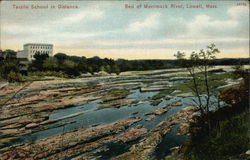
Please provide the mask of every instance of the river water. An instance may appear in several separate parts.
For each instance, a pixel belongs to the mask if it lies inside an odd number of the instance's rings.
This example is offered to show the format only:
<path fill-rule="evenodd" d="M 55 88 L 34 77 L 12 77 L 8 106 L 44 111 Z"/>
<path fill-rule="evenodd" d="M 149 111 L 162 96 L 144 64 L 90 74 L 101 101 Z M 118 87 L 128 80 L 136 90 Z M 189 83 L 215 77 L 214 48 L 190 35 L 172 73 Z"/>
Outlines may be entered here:
<path fill-rule="evenodd" d="M 107 108 L 98 110 L 98 108 L 101 104 L 102 100 L 97 100 L 91 101 L 85 104 L 71 107 L 54 111 L 50 116 L 48 120 L 54 120 L 63 117 L 68 116 L 82 112 L 86 112 L 85 113 L 72 117 L 67 118 L 59 121 L 53 124 L 48 124 L 47 127 L 54 125 L 59 125 L 64 123 L 68 124 L 59 127 L 47 129 L 26 135 L 21 138 L 19 142 L 23 143 L 30 142 L 46 138 L 62 133 L 73 130 L 79 128 L 83 128 L 88 127 L 93 125 L 106 124 L 130 117 L 136 116 L 141 118 L 142 120 L 130 126 L 128 129 L 135 126 L 139 125 L 150 130 L 157 126 L 161 122 L 165 120 L 172 115 L 178 112 L 184 108 L 188 106 L 195 105 L 193 101 L 194 97 L 179 97 L 168 95 L 171 97 L 169 100 L 163 99 L 160 104 L 156 106 L 152 106 L 150 101 L 147 100 L 158 93 L 158 91 L 150 92 L 142 92 L 138 89 L 132 89 L 126 99 L 134 100 L 138 101 L 138 103 L 130 105 L 121 106 L 120 108 Z M 186 137 L 177 135 L 178 125 L 171 130 L 172 131 L 163 137 L 162 142 L 158 145 L 154 155 L 155 159 L 161 159 L 170 153 L 170 148 L 174 147 L 183 143 Z M 151 112 L 156 109 L 164 107 L 168 104 L 175 101 L 182 101 L 182 106 L 171 106 L 169 111 L 161 115 L 157 116 L 151 120 L 148 120 L 149 116 L 144 114 Z M 110 144 L 106 146 L 111 150 L 114 150 L 114 148 L 118 148 L 117 155 L 127 151 L 131 145 L 137 142 L 131 142 L 127 144 Z M 108 152 L 100 153 L 104 159 L 108 159 L 117 154 L 111 154 Z M 173 82 L 163 81 L 159 81 L 154 84 L 170 84 Z"/>

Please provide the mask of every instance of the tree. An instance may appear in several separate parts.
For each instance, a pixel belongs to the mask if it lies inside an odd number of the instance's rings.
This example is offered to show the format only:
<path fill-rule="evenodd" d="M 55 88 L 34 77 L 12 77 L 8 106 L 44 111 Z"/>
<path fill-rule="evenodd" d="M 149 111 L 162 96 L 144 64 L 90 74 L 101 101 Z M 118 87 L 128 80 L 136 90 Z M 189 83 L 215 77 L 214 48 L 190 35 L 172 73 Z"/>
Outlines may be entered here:
<path fill-rule="evenodd" d="M 65 61 L 63 60 L 67 59 L 68 56 L 64 53 L 58 53 L 53 56 L 55 57 L 60 61 Z"/>
<path fill-rule="evenodd" d="M 199 109 L 202 115 L 204 114 L 204 109 L 202 105 L 201 95 L 199 87 L 199 78 L 197 74 L 196 75 L 196 70 L 198 66 L 197 64 L 198 62 L 197 56 L 194 55 L 198 55 L 194 52 L 191 54 L 189 59 L 186 59 L 185 56 L 186 56 L 184 52 L 182 52 L 178 51 L 176 55 L 175 53 L 174 55 L 177 59 L 181 67 L 185 67 L 189 73 L 192 78 L 192 86 L 189 86 L 190 88 L 193 92 L 196 97 L 197 97 L 198 101 L 197 103 L 194 99 L 194 101 L 199 107 Z"/>
<path fill-rule="evenodd" d="M 185 53 L 183 52 L 179 52 L 179 51 L 174 55 L 178 60 L 181 66 L 186 68 L 192 78 L 192 83 L 194 84 L 190 87 L 194 93 L 198 100 L 198 103 L 195 99 L 194 101 L 199 107 L 200 112 L 203 116 L 206 115 L 208 123 L 209 125 L 209 108 L 210 108 L 212 92 L 211 91 L 212 89 L 209 82 L 208 69 L 208 68 L 212 66 L 210 65 L 213 59 L 214 61 L 215 57 L 215 54 L 219 52 L 218 48 L 216 48 L 215 44 L 210 44 L 212 45 L 207 46 L 207 50 L 205 52 L 203 49 L 198 52 L 192 52 L 188 60 L 185 57 Z M 205 105 L 202 101 L 202 94 L 205 93 Z M 204 92 L 203 85 L 205 86 L 205 90 Z"/>
<path fill-rule="evenodd" d="M 13 73 L 10 75 L 13 77 L 12 75 L 15 73 L 15 74 L 18 73 L 19 73 L 19 61 L 15 59 L 14 60 L 10 59 L 5 59 L 7 60 L 4 60 L 0 67 L 0 73 L 1 77 L 8 80 L 8 73 L 9 75 L 12 71 Z"/>
<path fill-rule="evenodd" d="M 71 69 L 75 67 L 76 65 L 77 64 L 73 61 L 69 60 L 65 60 L 63 63 L 63 67 L 66 68 L 70 68 Z"/>
<path fill-rule="evenodd" d="M 109 73 L 110 75 L 112 73 L 111 66 L 110 65 L 106 65 L 104 68 L 105 72 Z"/>
<path fill-rule="evenodd" d="M 23 79 L 21 74 L 20 73 L 11 71 L 11 72 L 7 74 L 7 77 L 6 77 L 9 82 L 21 82 Z"/>
<path fill-rule="evenodd" d="M 48 70 L 53 70 L 54 71 L 58 70 L 59 64 L 58 63 L 58 59 L 54 57 L 49 57 L 45 59 L 43 63 L 43 67 Z"/>
<path fill-rule="evenodd" d="M 220 52 L 218 48 L 216 48 L 215 44 L 210 44 L 212 45 L 207 46 L 207 50 L 206 51 L 202 50 L 201 49 L 199 55 L 197 55 L 199 59 L 201 59 L 200 63 L 201 62 L 203 62 L 199 65 L 200 67 L 200 71 L 203 73 L 204 77 L 205 84 L 206 88 L 206 110 L 207 114 L 209 111 L 209 107 L 211 95 L 211 90 L 208 78 L 208 68 L 211 67 L 211 61 L 215 59 L 215 54 Z"/>
<path fill-rule="evenodd" d="M 83 73 L 86 73 L 88 69 L 87 70 L 87 65 L 86 60 L 82 58 L 81 62 L 79 62 L 78 66 L 78 70 Z"/>
<path fill-rule="evenodd" d="M 121 71 L 120 70 L 119 66 L 115 64 L 111 66 L 111 72 L 117 74 L 115 75 L 119 75 Z"/>
<path fill-rule="evenodd" d="M 91 75 L 94 75 L 93 67 L 89 65 L 88 67 L 87 65 L 87 72 L 91 73 Z"/>
<path fill-rule="evenodd" d="M 13 50 L 8 49 L 4 51 L 0 50 L 0 77 L 9 81 L 10 82 L 14 82 L 21 81 L 22 79 L 22 75 L 20 73 L 20 67 L 21 69 L 18 59 L 17 60 L 16 55 L 17 53 Z"/>
<path fill-rule="evenodd" d="M 16 52 L 13 50 L 8 49 L 4 51 L 3 54 L 5 57 L 5 59 L 16 59 L 17 52 Z"/>
<path fill-rule="evenodd" d="M 80 75 L 79 71 L 76 66 L 78 65 L 74 62 L 74 61 L 66 59 L 63 63 L 63 71 L 70 76 L 72 76 L 72 77 Z"/>
<path fill-rule="evenodd" d="M 29 67 L 30 70 L 35 71 L 43 71 L 44 69 L 44 68 L 43 64 L 46 59 L 50 57 L 49 56 L 48 54 L 41 54 L 40 52 L 36 52 L 34 56 L 35 60 L 34 59 Z"/>

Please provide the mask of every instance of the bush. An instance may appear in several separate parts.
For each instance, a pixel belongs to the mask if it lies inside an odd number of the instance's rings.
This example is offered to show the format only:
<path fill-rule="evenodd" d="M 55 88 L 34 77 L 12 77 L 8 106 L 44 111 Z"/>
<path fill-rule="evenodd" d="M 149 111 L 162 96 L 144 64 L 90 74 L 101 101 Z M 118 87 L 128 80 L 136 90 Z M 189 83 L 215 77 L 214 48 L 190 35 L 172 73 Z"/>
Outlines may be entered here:
<path fill-rule="evenodd" d="M 22 75 L 19 73 L 11 71 L 7 76 L 7 80 L 10 82 L 21 82 L 23 79 Z"/>
<path fill-rule="evenodd" d="M 231 158 L 229 157 L 237 156 L 243 153 L 248 150 L 249 141 L 249 137 L 248 133 L 249 129 L 249 112 L 244 112 L 244 113 L 237 115 L 219 122 L 217 126 L 212 131 L 210 135 L 206 135 L 203 133 L 199 133 L 196 135 L 191 137 L 188 142 L 188 148 L 187 152 L 189 159 L 196 160 L 227 160 Z"/>
<path fill-rule="evenodd" d="M 40 77 L 51 76 L 56 77 L 67 78 L 68 76 L 64 73 L 60 71 L 59 72 L 53 71 L 36 71 L 38 72 L 34 72 L 30 75 L 32 76 L 36 76 Z"/>

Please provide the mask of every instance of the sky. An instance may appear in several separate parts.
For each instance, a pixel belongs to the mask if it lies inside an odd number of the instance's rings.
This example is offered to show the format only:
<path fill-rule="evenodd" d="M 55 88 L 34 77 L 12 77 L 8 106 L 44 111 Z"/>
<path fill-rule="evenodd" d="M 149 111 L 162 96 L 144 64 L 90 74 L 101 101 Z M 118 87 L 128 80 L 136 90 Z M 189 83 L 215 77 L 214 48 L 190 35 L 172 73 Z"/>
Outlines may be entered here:
<path fill-rule="evenodd" d="M 3 50 L 7 49 L 22 50 L 25 43 L 50 43 L 54 45 L 54 53 L 62 52 L 71 55 L 90 57 L 97 56 L 102 58 L 106 57 L 116 59 L 120 58 L 129 59 L 174 59 L 174 54 L 178 51 L 184 52 L 188 55 L 193 51 L 198 51 L 201 49 L 205 49 L 208 44 L 215 43 L 221 52 L 217 56 L 217 58 L 249 58 L 249 3 L 245 0 L 217 1 L 213 0 L 201 1 L 175 1 L 171 0 L 159 1 L 123 1 L 107 0 L 105 1 L 5 1 L 0 2 L 1 20 L 0 36 L 1 48 Z M 144 8 L 144 5 L 149 5 L 168 6 L 168 8 Z M 58 8 L 59 5 L 76 6 L 78 8 L 64 9 Z M 48 6 L 48 8 L 38 9 L 32 9 L 32 5 L 35 6 Z M 204 8 L 187 8 L 193 5 L 200 5 Z M 182 5 L 181 8 L 171 8 L 171 4 L 173 6 Z M 212 5 L 218 8 L 207 8 L 206 5 Z M 125 5 L 134 6 L 134 8 L 126 8 Z M 20 6 L 27 6 L 27 8 L 20 8 Z M 50 7 L 55 5 L 55 9 Z"/>

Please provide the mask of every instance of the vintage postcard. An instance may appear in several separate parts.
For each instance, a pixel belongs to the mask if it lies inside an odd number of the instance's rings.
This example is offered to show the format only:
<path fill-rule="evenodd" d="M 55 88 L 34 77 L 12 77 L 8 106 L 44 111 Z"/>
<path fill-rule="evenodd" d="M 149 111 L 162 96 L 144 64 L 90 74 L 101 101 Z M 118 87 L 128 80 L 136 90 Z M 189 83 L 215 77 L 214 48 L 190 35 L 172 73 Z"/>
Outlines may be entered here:
<path fill-rule="evenodd" d="M 243 0 L 93 0 L 50 0 L 46 1 L 30 0 L 1 0 L 0 6 L 0 160 L 35 160 L 39 159 L 58 160 L 107 160 L 111 159 L 118 160 L 245 160 L 250 158 L 249 132 L 250 128 L 249 113 L 249 0 Z"/>

